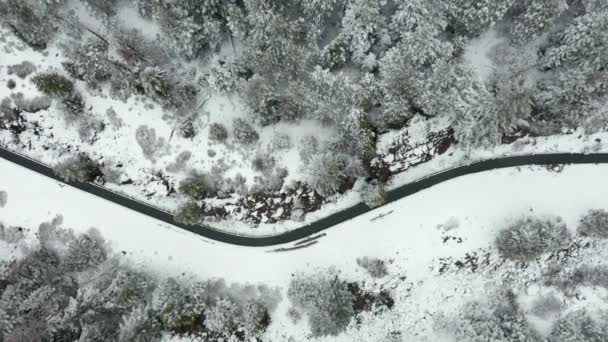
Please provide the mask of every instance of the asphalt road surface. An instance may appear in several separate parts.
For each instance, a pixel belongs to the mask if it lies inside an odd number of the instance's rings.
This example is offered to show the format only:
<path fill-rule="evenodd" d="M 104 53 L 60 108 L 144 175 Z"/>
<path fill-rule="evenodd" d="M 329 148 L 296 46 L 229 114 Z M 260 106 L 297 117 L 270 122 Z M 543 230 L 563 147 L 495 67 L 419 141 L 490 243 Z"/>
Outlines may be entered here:
<path fill-rule="evenodd" d="M 257 237 L 242 236 L 220 231 L 207 225 L 188 226 L 174 221 L 172 214 L 144 203 L 124 196 L 93 184 L 76 182 L 68 182 L 69 185 L 122 206 L 207 238 L 213 240 L 235 245 L 255 247 L 263 247 L 284 244 L 303 239 L 368 212 L 372 210 L 362 203 L 358 204 L 296 229 L 278 235 Z M 389 192 L 387 203 L 393 202 L 440 183 L 465 175 L 496 169 L 519 166 L 532 165 L 583 164 L 593 164 L 608 163 L 608 153 L 575 154 L 569 153 L 557 153 L 553 154 L 538 154 L 504 157 L 477 162 L 453 168 L 401 186 Z M 0 147 L 0 157 L 45 176 L 64 183 L 67 183 L 52 172 L 50 168 L 33 160 Z M 11 175 L 2 175 L 7 178 Z"/>

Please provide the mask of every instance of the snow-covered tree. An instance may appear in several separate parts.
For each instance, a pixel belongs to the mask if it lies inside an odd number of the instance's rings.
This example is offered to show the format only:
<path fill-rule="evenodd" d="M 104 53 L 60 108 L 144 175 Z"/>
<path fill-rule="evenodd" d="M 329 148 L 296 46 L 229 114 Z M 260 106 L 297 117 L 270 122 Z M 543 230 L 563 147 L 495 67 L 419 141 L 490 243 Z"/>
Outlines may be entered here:
<path fill-rule="evenodd" d="M 496 303 L 493 301 L 488 303 L 484 302 L 470 302 L 463 306 L 460 311 L 460 316 L 454 323 L 454 333 L 455 341 L 460 342 L 480 342 L 484 341 L 503 342 L 539 342 L 543 341 L 542 337 L 535 331 L 527 320 L 525 315 L 518 309 L 517 305 L 508 298 L 500 298 L 508 300 L 506 302 Z"/>
<path fill-rule="evenodd" d="M 354 314 L 353 307 L 354 296 L 348 290 L 344 282 L 331 272 L 324 272 L 313 275 L 298 274 L 291 281 L 288 291 L 288 296 L 292 303 L 304 309 L 309 317 L 309 322 L 312 334 L 316 336 L 336 335 L 343 331 L 349 323 Z"/>
<path fill-rule="evenodd" d="M 154 309 L 158 314 L 164 329 L 177 332 L 192 331 L 196 331 L 201 324 L 206 308 L 206 292 L 202 286 L 198 285 L 185 286 L 181 284 L 176 280 L 172 278 L 168 278 L 158 287 L 154 293 L 152 305 Z"/>
<path fill-rule="evenodd" d="M 270 316 L 267 308 L 261 302 L 253 301 L 246 304 L 243 311 L 243 328 L 247 335 L 252 336 L 257 336 L 263 333 L 266 329 L 270 323 Z"/>
<path fill-rule="evenodd" d="M 342 154 L 329 151 L 325 151 L 312 156 L 306 168 L 306 181 L 316 192 L 325 197 L 330 196 L 342 189 L 350 182 L 354 182 L 358 177 L 364 175 L 364 170 L 358 160 L 345 154 Z"/>
<path fill-rule="evenodd" d="M 104 262 L 107 258 L 107 252 L 103 240 L 98 232 L 93 230 L 79 237 L 75 241 L 70 242 L 67 253 L 63 260 L 63 266 L 66 271 L 73 272 L 80 272 L 97 266 Z"/>
<path fill-rule="evenodd" d="M 526 0 L 517 5 L 514 11 L 517 13 L 513 19 L 513 23 L 507 26 L 510 32 L 513 41 L 520 44 L 528 42 L 536 38 L 541 34 L 550 30 L 553 26 L 554 22 L 563 10 L 565 3 L 561 0 Z"/>
<path fill-rule="evenodd" d="M 241 59 L 244 65 L 269 80 L 281 80 L 295 78 L 302 74 L 307 63 L 306 58 L 304 23 L 302 18 L 291 20 L 282 14 L 281 3 L 261 0 L 254 0 L 245 2 L 247 17 L 250 27 L 247 38 L 244 43 L 244 50 Z"/>
<path fill-rule="evenodd" d="M 140 306 L 132 310 L 128 315 L 124 316 L 123 321 L 120 326 L 120 329 L 118 337 L 118 342 L 148 342 L 161 341 L 162 332 L 160 323 L 155 316 L 155 312 L 148 307 Z"/>
<path fill-rule="evenodd" d="M 347 43 L 354 62 L 360 65 L 367 70 L 372 70 L 377 66 L 378 52 L 372 49 L 376 46 L 381 51 L 385 49 L 390 43 L 390 37 L 387 25 L 387 18 L 382 15 L 381 11 L 381 7 L 386 5 L 386 0 L 353 0 L 348 3 L 342 22 L 342 28 L 341 33 L 343 40 Z"/>
<path fill-rule="evenodd" d="M 238 328 L 239 316 L 240 315 L 239 308 L 233 301 L 226 297 L 223 297 L 216 301 L 216 303 L 206 312 L 204 324 L 210 331 L 225 334 L 223 335 L 231 336 L 234 331 Z"/>
<path fill-rule="evenodd" d="M 456 32 L 473 37 L 477 36 L 481 34 L 498 23 L 512 6 L 515 1 L 511 0 L 496 1 L 492 0 L 449 0 L 445 3 L 449 23 Z"/>
<path fill-rule="evenodd" d="M 277 123 L 281 118 L 283 114 L 280 108 L 280 100 L 279 95 L 275 93 L 271 85 L 264 79 L 256 75 L 248 81 L 245 87 L 243 96 L 253 118 L 253 120 L 263 126 L 267 126 Z"/>
<path fill-rule="evenodd" d="M 592 317 L 591 314 L 584 309 L 581 309 L 570 313 L 559 319 L 553 327 L 548 339 L 549 342 L 576 342 L 580 341 L 591 342 L 599 342 L 604 340 L 608 333 L 608 326 L 606 323 L 606 317 L 607 313 L 603 313 L 602 319 L 598 320 Z"/>

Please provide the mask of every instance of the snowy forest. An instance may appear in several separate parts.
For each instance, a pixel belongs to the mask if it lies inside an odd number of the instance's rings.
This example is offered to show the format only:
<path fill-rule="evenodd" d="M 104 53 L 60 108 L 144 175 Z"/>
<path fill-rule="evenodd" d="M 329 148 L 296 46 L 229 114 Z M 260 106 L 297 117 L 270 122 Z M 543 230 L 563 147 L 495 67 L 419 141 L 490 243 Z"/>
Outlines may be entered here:
<path fill-rule="evenodd" d="M 605 261 L 608 241 L 608 211 L 592 209 L 583 215 L 578 226 L 570 228 L 560 217 L 526 215 L 506 220 L 493 238 L 493 245 L 471 250 L 458 259 L 439 258 L 423 268 L 425 274 L 432 273 L 431 280 L 387 260 L 365 256 L 351 261 L 363 270 L 356 276 L 346 276 L 334 267 L 318 269 L 314 273 L 295 271 L 284 289 L 261 284 L 229 284 L 221 279 L 205 279 L 193 273 L 170 276 L 171 270 L 158 271 L 130 260 L 130 252 L 113 250 L 98 230 L 93 228 L 84 233 L 78 233 L 64 226 L 62 217 L 43 223 L 34 232 L 22 227 L 0 225 L 0 342 L 76 341 L 83 342 L 104 341 L 259 342 L 328 341 L 395 342 L 406 341 L 487 342 L 594 342 L 605 341 L 608 334 L 607 314 L 608 266 Z M 425 298 L 428 290 L 434 296 Z M 411 279 L 421 279 L 416 285 Z"/>
<path fill-rule="evenodd" d="M 4 142 L 38 159 L 49 159 L 59 174 L 69 180 L 98 182 L 175 211 L 177 220 L 189 224 L 231 218 L 255 225 L 290 220 L 300 221 L 337 195 L 354 188 L 369 207 L 383 204 L 386 182 L 403 169 L 396 164 L 413 165 L 425 162 L 453 147 L 466 153 L 514 142 L 519 138 L 568 134 L 578 130 L 588 134 L 604 131 L 608 118 L 606 91 L 608 83 L 608 2 L 601 0 L 314 0 L 292 1 L 256 0 L 199 1 L 181 0 L 1 0 L 0 7 L 4 52 L 12 55 L 1 72 L 6 86 L 0 109 L 0 128 Z M 393 133 L 419 136 L 391 146 L 389 150 L 426 151 L 412 160 L 387 159 L 379 150 L 382 138 Z M 476 51 L 480 41 L 486 50 Z"/>

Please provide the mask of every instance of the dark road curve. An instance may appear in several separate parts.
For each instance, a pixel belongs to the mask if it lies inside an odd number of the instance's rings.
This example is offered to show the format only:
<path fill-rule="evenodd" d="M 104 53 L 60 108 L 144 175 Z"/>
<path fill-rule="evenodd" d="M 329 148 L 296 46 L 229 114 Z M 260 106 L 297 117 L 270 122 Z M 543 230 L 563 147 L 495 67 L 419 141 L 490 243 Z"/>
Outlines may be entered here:
<path fill-rule="evenodd" d="M 259 247 L 265 247 L 289 243 L 305 238 L 373 210 L 361 203 L 335 213 L 304 226 L 278 235 L 257 237 L 235 235 L 227 232 L 223 232 L 206 225 L 190 226 L 175 222 L 171 214 L 141 202 L 134 200 L 92 184 L 76 182 L 70 182 L 69 185 L 122 206 L 212 240 L 240 246 Z M 440 183 L 465 175 L 496 169 L 511 167 L 532 165 L 575 164 L 603 164 L 608 163 L 608 153 L 573 154 L 569 153 L 557 153 L 553 154 L 538 154 L 518 156 L 510 156 L 476 162 L 466 165 L 453 168 L 401 186 L 389 192 L 387 203 L 393 202 Z M 58 181 L 65 183 L 62 179 L 55 175 L 50 168 L 30 159 L 0 147 L 0 157 L 16 164 Z"/>

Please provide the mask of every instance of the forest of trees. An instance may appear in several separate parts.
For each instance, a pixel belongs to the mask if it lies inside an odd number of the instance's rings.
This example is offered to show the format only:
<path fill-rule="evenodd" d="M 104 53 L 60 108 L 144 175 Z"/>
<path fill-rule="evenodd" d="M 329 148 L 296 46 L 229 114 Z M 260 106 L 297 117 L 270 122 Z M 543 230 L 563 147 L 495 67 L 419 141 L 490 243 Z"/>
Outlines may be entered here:
<path fill-rule="evenodd" d="M 64 73 L 94 89 L 109 85 L 112 97 L 122 100 L 134 95 L 147 96 L 174 115 L 183 137 L 197 134 L 190 119 L 199 108 L 202 95 L 210 92 L 237 93 L 248 107 L 249 121 L 264 126 L 310 118 L 337 129 L 335 136 L 305 159 L 306 182 L 324 197 L 349 188 L 358 177 L 368 177 L 378 135 L 390 129 L 405 127 L 413 117 L 448 119 L 458 142 L 466 150 L 502 143 L 506 137 L 523 132 L 540 136 L 582 127 L 589 133 L 604 129 L 608 119 L 605 97 L 608 84 L 608 6 L 604 0 L 510 0 L 502 1 L 472 0 L 308 0 L 304 1 L 250 0 L 204 1 L 92 0 L 5 0 L 0 3 L 0 20 L 33 49 L 43 50 L 56 39 L 69 61 L 63 64 Z M 85 121 L 82 136 L 102 127 L 81 115 L 86 104 L 67 78 L 51 71 L 36 76 L 34 81 L 42 92 L 59 101 L 68 121 Z M 492 52 L 495 67 L 488 79 L 479 80 L 462 55 L 467 44 L 492 29 L 498 41 Z M 117 14 L 126 7 L 135 8 L 138 15 L 157 24 L 161 33 L 153 38 L 140 30 L 121 26 Z M 153 159 L 163 142 L 155 138 L 153 129 L 142 127 L 137 133 L 146 157 Z M 239 119 L 232 133 L 239 144 L 253 144 L 259 135 L 247 121 Z M 81 3 L 103 23 L 104 29 L 93 29 L 69 10 L 74 1 Z M 223 142 L 228 134 L 225 128 L 215 123 L 209 139 Z M 221 49 L 232 51 L 229 57 L 218 60 L 213 58 Z M 377 194 L 371 204 L 380 203 Z"/>
<path fill-rule="evenodd" d="M 229 286 L 220 279 L 202 281 L 189 278 L 170 278 L 132 267 L 121 254 L 111 251 L 100 233 L 93 229 L 83 235 L 61 227 L 61 217 L 52 222 L 41 224 L 37 233 L 37 242 L 27 242 L 27 231 L 18 227 L 6 227 L 0 224 L 0 245 L 10 249 L 19 247 L 24 250 L 23 255 L 13 260 L 0 261 L 0 341 L 10 342 L 71 341 L 106 341 L 143 342 L 160 341 L 163 335 L 203 335 L 207 341 L 248 340 L 258 338 L 270 323 L 270 314 L 281 299 L 280 291 L 263 286 L 233 284 Z"/>

